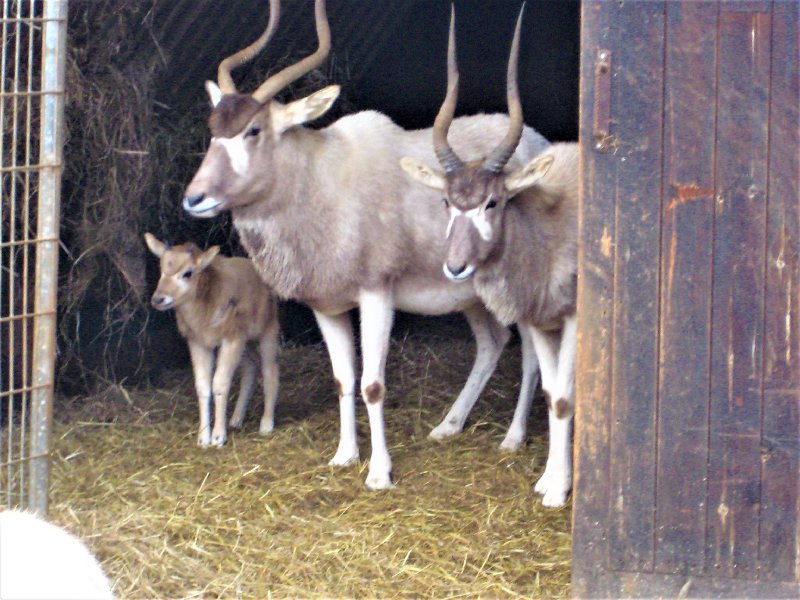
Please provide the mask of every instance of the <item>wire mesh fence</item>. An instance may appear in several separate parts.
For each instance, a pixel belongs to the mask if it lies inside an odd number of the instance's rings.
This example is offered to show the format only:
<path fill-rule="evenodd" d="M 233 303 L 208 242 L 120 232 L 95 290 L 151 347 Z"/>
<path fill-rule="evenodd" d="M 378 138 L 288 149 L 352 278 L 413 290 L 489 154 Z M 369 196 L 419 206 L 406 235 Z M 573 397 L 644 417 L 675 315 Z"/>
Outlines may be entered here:
<path fill-rule="evenodd" d="M 54 366 L 58 242 L 58 206 L 63 147 L 62 128 L 67 0 L 3 0 L 0 39 L 2 46 L 0 61 L 0 121 L 2 128 L 0 139 L 0 505 L 25 507 L 46 514 Z"/>

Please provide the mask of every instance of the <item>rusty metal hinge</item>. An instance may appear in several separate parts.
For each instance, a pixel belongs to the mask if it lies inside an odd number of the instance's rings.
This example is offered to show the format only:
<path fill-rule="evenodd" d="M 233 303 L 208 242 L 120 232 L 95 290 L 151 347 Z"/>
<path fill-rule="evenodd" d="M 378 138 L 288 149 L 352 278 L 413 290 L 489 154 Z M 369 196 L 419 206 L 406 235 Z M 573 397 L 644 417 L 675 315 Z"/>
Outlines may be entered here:
<path fill-rule="evenodd" d="M 614 139 L 610 132 L 611 120 L 611 51 L 606 49 L 599 49 L 595 65 L 593 131 L 593 142 L 595 150 L 599 152 L 607 152 L 614 147 Z"/>

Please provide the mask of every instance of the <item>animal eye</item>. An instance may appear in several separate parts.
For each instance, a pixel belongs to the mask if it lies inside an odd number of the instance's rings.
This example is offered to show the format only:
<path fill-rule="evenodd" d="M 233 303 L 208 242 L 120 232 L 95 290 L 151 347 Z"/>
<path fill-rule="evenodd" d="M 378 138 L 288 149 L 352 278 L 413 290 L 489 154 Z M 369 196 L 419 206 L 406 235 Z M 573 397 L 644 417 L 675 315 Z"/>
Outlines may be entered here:
<path fill-rule="evenodd" d="M 191 270 L 187 270 L 181 275 L 182 279 L 188 279 L 192 277 L 193 273 L 193 271 Z"/>
<path fill-rule="evenodd" d="M 444 203 L 445 208 L 449 207 L 449 203 L 446 197 L 442 197 L 443 205 Z"/>
<path fill-rule="evenodd" d="M 497 201 L 495 198 L 491 198 L 488 202 L 485 207 L 487 210 L 493 208 L 497 206 Z"/>
<path fill-rule="evenodd" d="M 251 126 L 246 132 L 243 138 L 258 136 L 261 130 L 260 128 L 256 126 Z"/>

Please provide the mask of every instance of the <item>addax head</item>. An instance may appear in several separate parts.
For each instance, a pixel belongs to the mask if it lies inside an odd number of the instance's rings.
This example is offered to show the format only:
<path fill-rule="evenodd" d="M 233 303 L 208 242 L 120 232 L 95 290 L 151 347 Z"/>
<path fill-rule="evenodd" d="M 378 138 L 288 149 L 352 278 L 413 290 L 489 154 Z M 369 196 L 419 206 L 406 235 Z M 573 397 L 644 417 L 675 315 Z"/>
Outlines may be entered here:
<path fill-rule="evenodd" d="M 291 83 L 317 67 L 327 58 L 331 45 L 331 36 L 325 8 L 325 0 L 315 0 L 316 27 L 319 44 L 315 53 L 271 76 L 253 94 L 239 94 L 230 75 L 233 69 L 249 61 L 264 48 L 277 28 L 280 8 L 280 0 L 270 0 L 270 18 L 266 29 L 255 42 L 222 61 L 218 68 L 218 83 L 207 81 L 206 88 L 213 108 L 209 121 L 212 138 L 205 156 L 197 172 L 185 191 L 182 207 L 193 216 L 203 218 L 213 217 L 223 211 L 253 202 L 280 174 L 275 172 L 274 153 L 279 150 L 282 135 L 289 129 L 319 117 L 329 109 L 339 94 L 339 86 L 329 86 L 305 98 L 283 105 L 273 100 L 274 96 Z"/>
<path fill-rule="evenodd" d="M 145 233 L 144 237 L 148 247 L 154 255 L 160 258 L 160 269 L 161 273 L 158 285 L 151 299 L 152 306 L 158 310 L 165 311 L 176 307 L 193 297 L 197 289 L 199 274 L 210 265 L 219 252 L 219 246 L 214 246 L 203 252 L 192 243 L 173 246 L 159 240 L 150 233 Z"/>
<path fill-rule="evenodd" d="M 515 151 L 523 132 L 523 117 L 517 82 L 517 68 L 520 32 L 524 6 L 518 17 L 511 49 L 507 74 L 507 94 L 510 119 L 509 130 L 498 146 L 485 159 L 465 163 L 456 154 L 446 138 L 454 115 L 457 101 L 459 75 L 457 71 L 454 26 L 454 9 L 451 13 L 448 50 L 448 85 L 446 97 L 437 116 L 433 130 L 434 151 L 444 172 L 432 168 L 411 157 L 401 159 L 401 166 L 411 178 L 444 194 L 444 199 L 450 218 L 446 232 L 447 240 L 446 258 L 443 269 L 446 276 L 453 281 L 468 280 L 490 255 L 492 250 L 500 241 L 503 213 L 507 202 L 521 191 L 534 185 L 547 171 L 552 163 L 552 156 L 539 156 L 515 173 L 507 173 L 504 168 Z"/>

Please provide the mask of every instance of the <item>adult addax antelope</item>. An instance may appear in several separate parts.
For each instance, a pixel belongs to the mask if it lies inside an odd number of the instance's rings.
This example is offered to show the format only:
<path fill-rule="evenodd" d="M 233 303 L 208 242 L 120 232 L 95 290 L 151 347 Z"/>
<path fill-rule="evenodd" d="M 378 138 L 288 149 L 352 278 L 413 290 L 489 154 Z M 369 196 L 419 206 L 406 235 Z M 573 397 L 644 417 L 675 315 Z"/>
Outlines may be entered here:
<path fill-rule="evenodd" d="M 455 287 L 443 275 L 439 264 L 446 248 L 440 232 L 447 222 L 433 201 L 441 196 L 408 181 L 398 164 L 404 155 L 433 160 L 428 131 L 405 131 L 379 112 L 367 111 L 347 116 L 319 131 L 301 126 L 327 112 L 338 95 L 339 86 L 330 86 L 297 101 L 282 105 L 273 98 L 280 90 L 321 64 L 329 53 L 331 41 L 324 0 L 315 0 L 315 16 L 319 47 L 314 54 L 270 77 L 250 95 L 237 93 L 230 71 L 259 52 L 277 27 L 279 2 L 271 0 L 269 25 L 259 40 L 220 63 L 217 84 L 206 82 L 213 108 L 210 120 L 211 144 L 182 201 L 185 210 L 196 217 L 211 217 L 229 209 L 244 246 L 266 283 L 282 297 L 302 302 L 312 307 L 329 351 L 340 404 L 341 438 L 331 465 L 347 465 L 359 459 L 355 421 L 355 353 L 349 309 L 359 307 L 363 366 L 360 390 L 369 415 L 372 451 L 366 483 L 370 489 L 391 488 L 391 461 L 385 440 L 383 410 L 385 393 L 384 374 L 394 309 L 423 314 L 464 313 L 476 338 L 477 356 L 465 386 L 444 421 L 431 434 L 437 438 L 460 432 L 467 415 L 492 372 L 510 333 L 485 310 L 470 283 Z M 464 153 L 482 155 L 499 142 L 509 122 L 505 115 L 482 115 L 455 120 L 451 139 Z M 504 444 L 511 448 L 521 444 L 537 367 L 530 344 L 525 344 L 527 369 L 515 418 Z M 522 164 L 549 144 L 538 134 L 527 127 L 513 163 Z"/>
<path fill-rule="evenodd" d="M 574 376 L 576 341 L 576 263 L 579 154 L 577 144 L 554 144 L 521 168 L 509 171 L 505 169 L 523 134 L 523 118 L 517 83 L 517 73 L 521 12 L 516 26 L 507 72 L 507 93 L 511 122 L 505 138 L 484 160 L 463 162 L 447 141 L 456 102 L 458 74 L 456 64 L 452 17 L 448 53 L 448 92 L 436 120 L 433 137 L 436 154 L 444 172 L 435 171 L 415 157 L 404 158 L 401 165 L 411 177 L 429 187 L 445 194 L 449 221 L 446 231 L 447 247 L 443 271 L 450 280 L 460 282 L 471 279 L 480 297 L 501 323 L 516 323 L 531 334 L 541 367 L 542 385 L 548 405 L 550 436 L 549 454 L 544 473 L 535 486 L 545 506 L 562 506 L 571 487 L 571 425 L 574 402 Z"/>

